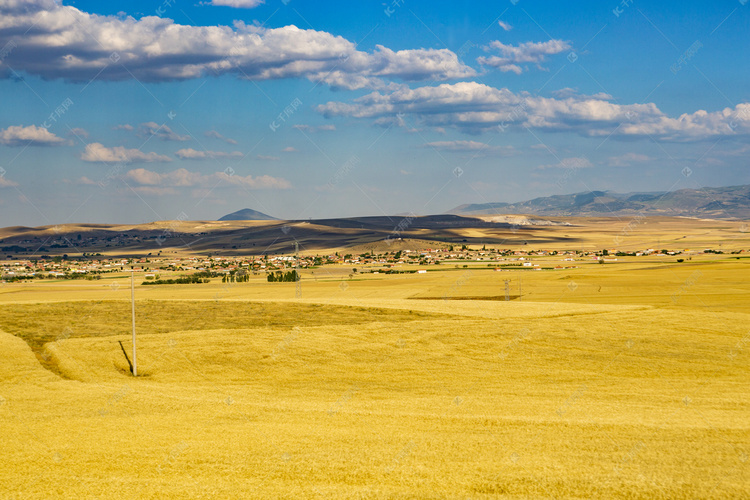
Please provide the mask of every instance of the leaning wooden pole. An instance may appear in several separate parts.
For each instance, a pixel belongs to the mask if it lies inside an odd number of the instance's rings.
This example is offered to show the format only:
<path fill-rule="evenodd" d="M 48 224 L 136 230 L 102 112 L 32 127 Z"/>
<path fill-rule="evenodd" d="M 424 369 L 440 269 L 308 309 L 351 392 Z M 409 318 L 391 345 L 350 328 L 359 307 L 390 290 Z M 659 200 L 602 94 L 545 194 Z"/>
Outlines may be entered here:
<path fill-rule="evenodd" d="M 136 335 L 135 312 L 135 304 L 134 281 L 134 270 L 131 270 L 131 299 L 132 321 L 132 373 L 135 378 L 137 375 L 136 344 Z"/>

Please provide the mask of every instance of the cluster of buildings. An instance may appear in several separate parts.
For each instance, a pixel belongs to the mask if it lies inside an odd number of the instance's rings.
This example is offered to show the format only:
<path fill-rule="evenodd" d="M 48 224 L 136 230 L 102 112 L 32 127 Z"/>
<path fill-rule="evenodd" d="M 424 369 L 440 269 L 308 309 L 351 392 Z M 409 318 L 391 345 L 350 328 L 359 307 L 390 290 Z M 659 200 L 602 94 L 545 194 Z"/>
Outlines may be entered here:
<path fill-rule="evenodd" d="M 86 255 L 74 258 L 60 257 L 29 258 L 22 260 L 0 260 L 0 274 L 3 280 L 11 280 L 41 278 L 93 279 L 102 274 L 134 270 L 140 272 L 167 275 L 173 273 L 192 274 L 198 272 L 206 272 L 212 275 L 257 274 L 280 270 L 313 268 L 326 265 L 350 266 L 355 269 L 367 266 L 370 270 L 381 268 L 388 269 L 400 264 L 417 266 L 485 262 L 491 267 L 495 262 L 498 266 L 511 265 L 525 267 L 540 267 L 532 262 L 540 257 L 557 258 L 564 262 L 591 260 L 615 261 L 620 256 L 663 256 L 690 255 L 722 252 L 711 249 L 692 251 L 687 249 L 677 251 L 659 250 L 651 248 L 635 252 L 622 252 L 615 249 L 596 251 L 561 251 L 494 249 L 470 249 L 464 245 L 460 248 L 387 251 L 382 253 L 368 252 L 357 254 L 302 255 L 214 256 L 207 257 L 195 256 L 175 257 L 159 256 L 136 258 L 115 258 L 98 255 Z"/>

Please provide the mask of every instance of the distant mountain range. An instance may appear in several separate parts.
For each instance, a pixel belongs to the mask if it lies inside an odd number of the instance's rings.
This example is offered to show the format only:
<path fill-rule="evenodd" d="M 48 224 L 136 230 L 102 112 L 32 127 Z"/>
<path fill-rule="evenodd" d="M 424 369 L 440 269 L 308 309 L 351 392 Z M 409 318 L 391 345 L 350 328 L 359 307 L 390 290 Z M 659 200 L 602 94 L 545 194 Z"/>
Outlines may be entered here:
<path fill-rule="evenodd" d="M 447 213 L 465 216 L 478 215 L 511 214 L 523 214 L 553 216 L 617 216 L 641 214 L 651 216 L 683 216 L 716 219 L 750 218 L 750 185 L 728 187 L 692 189 L 684 189 L 668 192 L 628 193 L 624 194 L 607 191 L 595 191 L 584 193 L 535 198 L 531 200 L 517 203 L 493 203 L 460 205 Z"/>
<path fill-rule="evenodd" d="M 268 215 L 258 211 L 248 208 L 243 209 L 224 216 L 217 220 L 222 221 L 227 221 L 250 220 L 279 220 L 276 218 Z"/>

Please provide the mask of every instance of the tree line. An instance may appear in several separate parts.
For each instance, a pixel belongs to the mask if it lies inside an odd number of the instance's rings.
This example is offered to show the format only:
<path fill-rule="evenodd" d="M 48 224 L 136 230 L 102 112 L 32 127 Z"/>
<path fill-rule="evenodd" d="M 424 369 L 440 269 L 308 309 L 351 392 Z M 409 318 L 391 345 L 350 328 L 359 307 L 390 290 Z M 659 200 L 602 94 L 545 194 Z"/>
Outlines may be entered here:
<path fill-rule="evenodd" d="M 295 270 L 284 272 L 280 271 L 276 271 L 276 273 L 271 272 L 267 274 L 267 282 L 293 282 L 300 281 L 301 277 L 299 273 Z"/>

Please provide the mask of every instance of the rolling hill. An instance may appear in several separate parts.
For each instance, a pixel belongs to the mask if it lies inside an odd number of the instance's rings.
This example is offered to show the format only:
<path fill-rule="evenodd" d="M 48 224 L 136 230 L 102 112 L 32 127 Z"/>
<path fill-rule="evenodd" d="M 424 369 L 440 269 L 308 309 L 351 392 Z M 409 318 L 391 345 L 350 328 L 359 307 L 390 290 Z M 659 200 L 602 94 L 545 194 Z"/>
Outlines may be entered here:
<path fill-rule="evenodd" d="M 467 217 L 452 215 L 393 217 L 383 216 L 288 221 L 276 220 L 178 221 L 161 221 L 135 225 L 81 224 L 69 224 L 31 228 L 18 226 L 0 229 L 0 250 L 6 255 L 74 255 L 102 253 L 110 255 L 140 255 L 158 252 L 243 254 L 254 253 L 292 252 L 296 241 L 304 251 L 343 248 L 362 248 L 388 250 L 431 247 L 455 244 L 504 243 L 553 244 L 568 240 L 564 235 L 546 231 L 551 226 L 567 227 L 571 224 L 559 220 L 516 218 L 512 220 L 493 220 L 498 218 Z"/>
<path fill-rule="evenodd" d="M 0 229 L 0 250 L 6 258 L 42 258 L 54 255 L 105 255 L 140 256 L 164 253 L 199 254 L 221 253 L 225 255 L 283 253 L 294 252 L 295 242 L 303 252 L 343 249 L 379 251 L 449 247 L 456 244 L 519 246 L 529 245 L 546 248 L 581 248 L 594 234 L 611 233 L 613 241 L 637 247 L 669 235 L 680 248 L 714 245 L 715 236 L 703 228 L 706 219 L 714 219 L 710 226 L 716 230 L 748 233 L 746 220 L 750 220 L 750 185 L 728 187 L 677 190 L 672 192 L 620 193 L 601 191 L 544 197 L 518 203 L 494 203 L 462 205 L 443 215 L 380 216 L 299 220 L 279 220 L 252 209 L 244 209 L 225 216 L 218 221 L 160 221 L 141 224 L 67 224 L 37 227 L 9 227 Z M 694 239 L 689 234 L 699 226 L 704 237 Z"/>
<path fill-rule="evenodd" d="M 330 253 L 345 249 L 352 253 L 368 251 L 378 252 L 446 248 L 456 245 L 493 245 L 508 248 L 518 247 L 556 249 L 578 249 L 602 240 L 603 235 L 623 248 L 639 249 L 668 243 L 676 248 L 714 248 L 718 234 L 731 233 L 736 246 L 745 248 L 748 225 L 743 221 L 656 216 L 640 217 L 555 217 L 507 215 L 475 216 L 437 215 L 417 217 L 372 217 L 287 221 L 161 221 L 135 225 L 71 224 L 36 227 L 10 227 L 0 229 L 0 250 L 6 259 L 45 258 L 56 255 L 83 256 L 107 255 L 129 257 L 168 254 L 209 254 L 232 255 L 293 253 L 297 242 L 302 253 L 317 252 Z"/>
<path fill-rule="evenodd" d="M 266 214 L 249 208 L 246 208 L 226 215 L 218 219 L 220 221 L 251 220 L 279 220 L 276 218 Z"/>
<path fill-rule="evenodd" d="M 466 216 L 508 214 L 523 214 L 553 216 L 626 216 L 640 215 L 682 216 L 712 219 L 745 219 L 750 217 L 750 185 L 725 187 L 692 189 L 684 189 L 668 192 L 628 193 L 623 194 L 606 191 L 597 191 L 537 198 L 519 203 L 493 203 L 460 205 L 448 213 Z"/>

